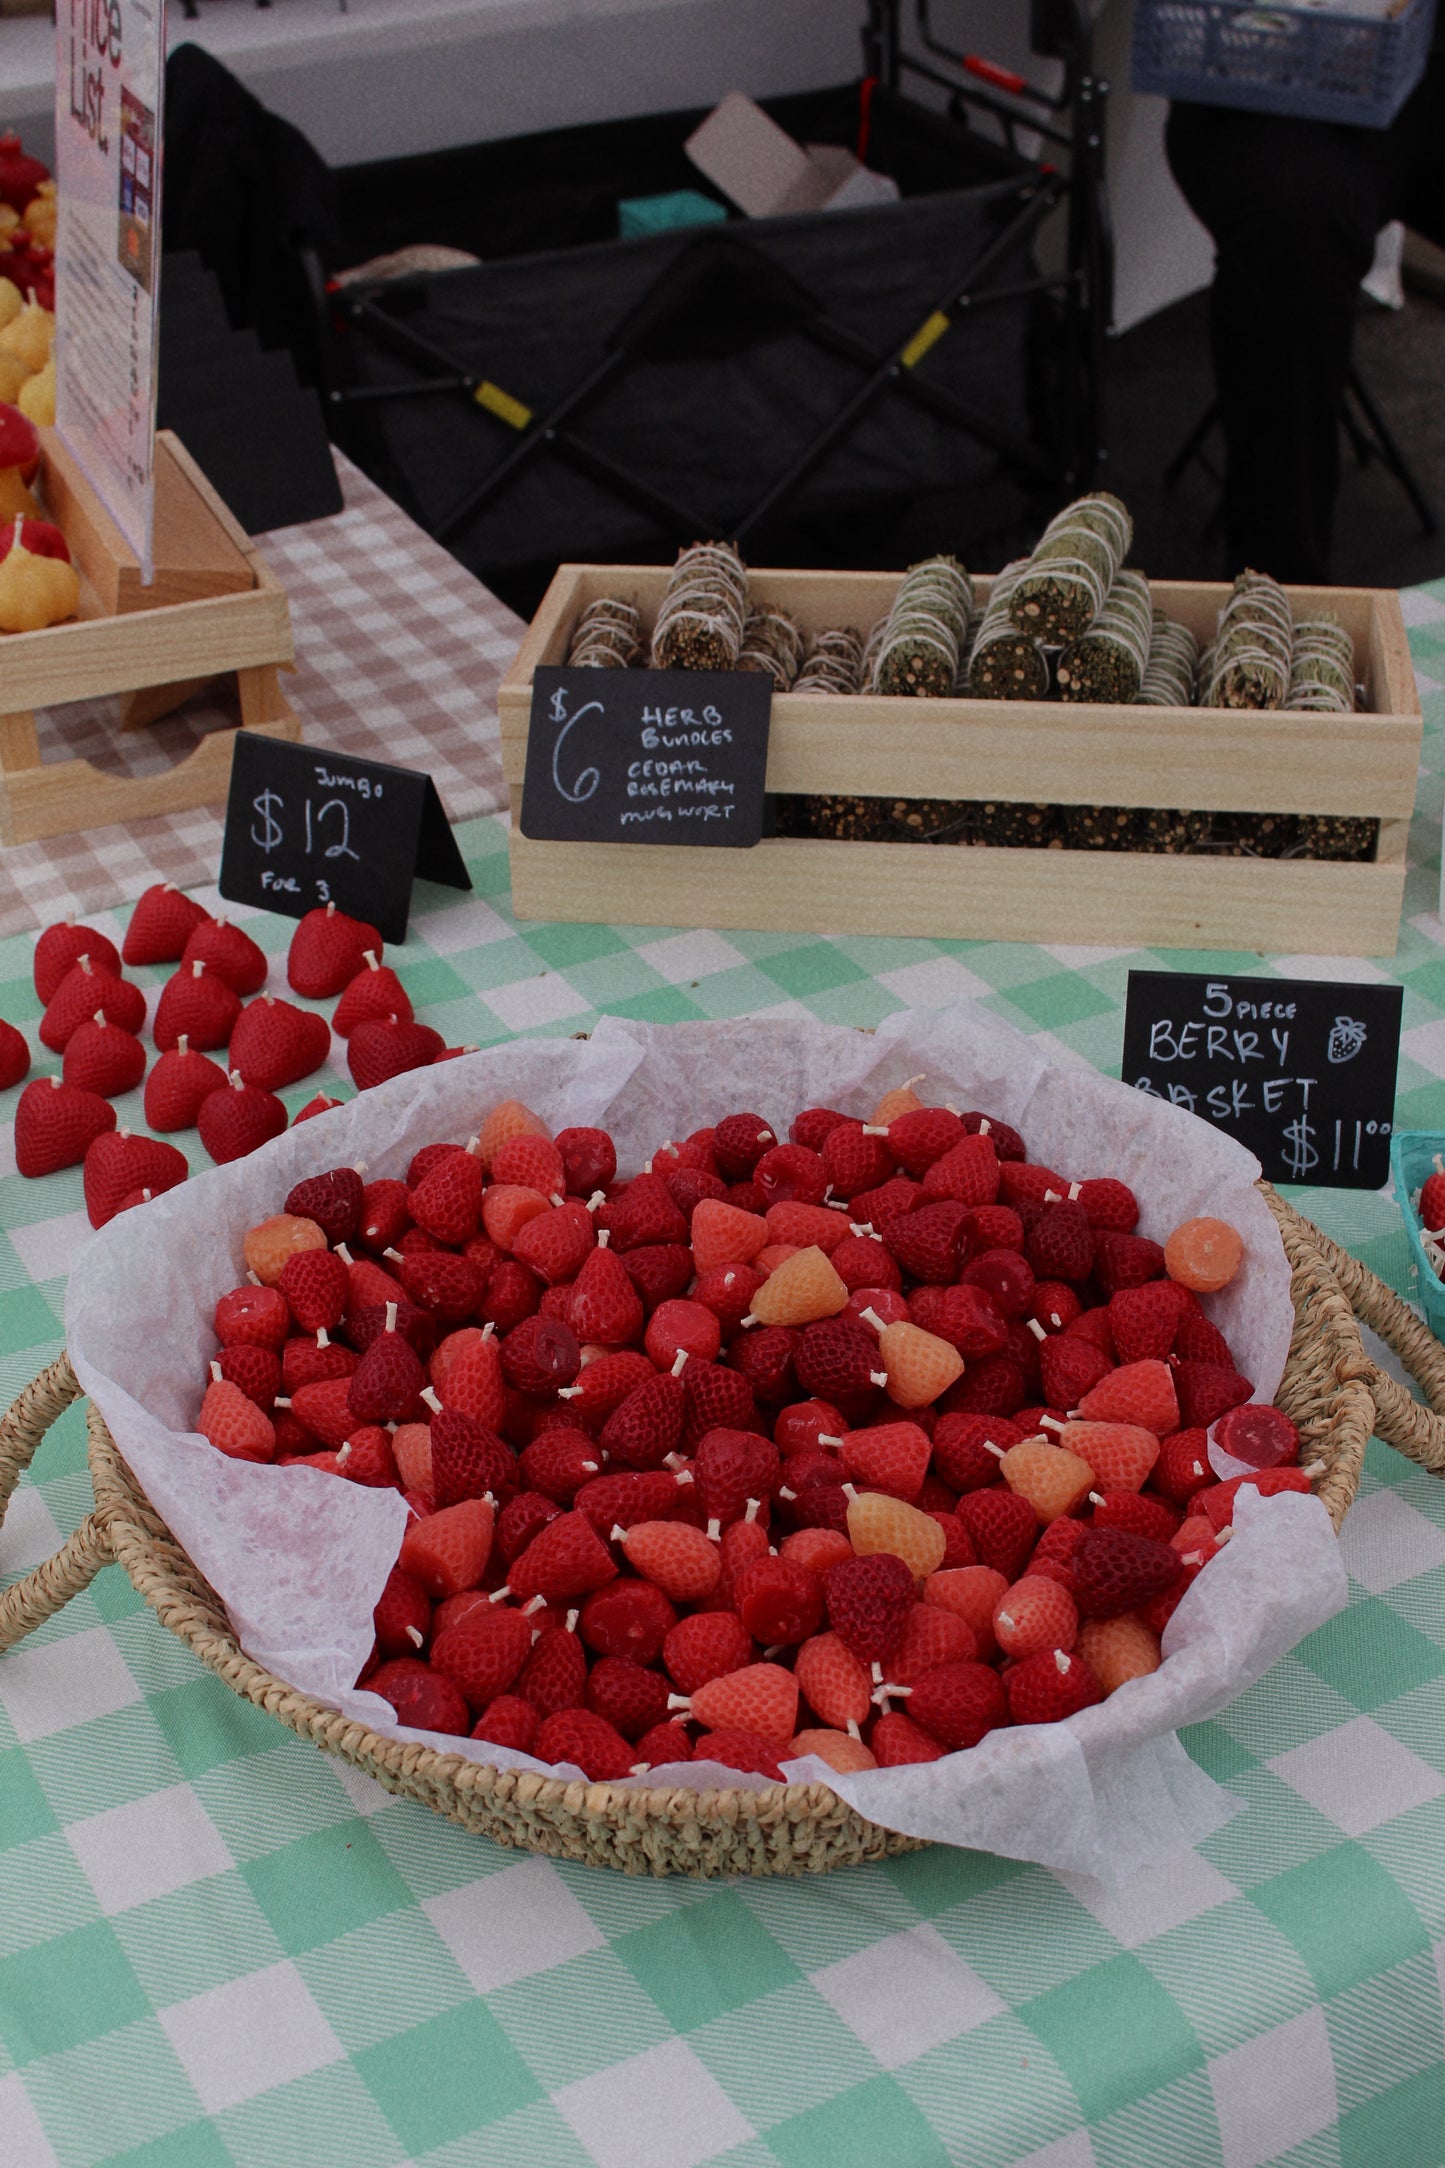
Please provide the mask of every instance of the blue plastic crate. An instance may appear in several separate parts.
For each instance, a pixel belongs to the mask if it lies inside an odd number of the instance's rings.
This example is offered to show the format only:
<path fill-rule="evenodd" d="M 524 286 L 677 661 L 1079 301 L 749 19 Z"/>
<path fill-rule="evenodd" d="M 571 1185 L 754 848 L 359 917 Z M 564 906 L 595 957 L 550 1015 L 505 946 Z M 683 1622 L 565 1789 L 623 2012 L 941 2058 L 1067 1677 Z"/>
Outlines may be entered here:
<path fill-rule="evenodd" d="M 1391 1142 L 1391 1169 L 1395 1196 L 1404 1221 L 1414 1281 L 1413 1297 L 1424 1311 L 1431 1329 L 1437 1338 L 1445 1342 L 1445 1286 L 1425 1250 L 1422 1240 L 1422 1226 L 1413 1202 L 1428 1177 L 1437 1170 L 1437 1156 L 1445 1167 L 1445 1132 L 1395 1132 Z"/>
<path fill-rule="evenodd" d="M 1385 20 L 1305 6 L 1257 4 L 1257 0 L 1135 0 L 1132 47 L 1132 82 L 1135 90 L 1187 101 L 1377 128 L 1388 127 L 1423 74 L 1430 44 L 1437 0 L 1409 0 L 1396 16 Z"/>

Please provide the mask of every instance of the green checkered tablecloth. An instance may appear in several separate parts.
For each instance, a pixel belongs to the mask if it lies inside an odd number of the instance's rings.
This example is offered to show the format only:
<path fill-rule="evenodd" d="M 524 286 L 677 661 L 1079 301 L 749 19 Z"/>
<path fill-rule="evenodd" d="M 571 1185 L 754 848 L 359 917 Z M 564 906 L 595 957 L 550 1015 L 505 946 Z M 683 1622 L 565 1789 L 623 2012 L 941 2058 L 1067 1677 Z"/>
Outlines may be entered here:
<path fill-rule="evenodd" d="M 1114 1893 L 991 1856 L 938 1848 L 819 1880 L 655 1884 L 501 1851 L 329 1761 L 231 1694 L 156 1623 L 117 1568 L 0 1664 L 0 2165 L 126 2161 L 154 2168 L 493 2168 L 934 2168 L 1440 2168 L 1445 2151 L 1445 1489 L 1375 1444 L 1344 1538 L 1351 1605 L 1185 1745 L 1244 1805 L 1199 1851 Z M 423 889 L 399 965 L 420 1012 L 456 1042 L 576 1031 L 606 1012 L 656 1019 L 802 1013 L 855 1025 L 965 996 L 1116 1074 L 1130 965 L 1394 980 L 1406 989 L 1398 1120 L 1445 1127 L 1445 930 L 1437 913 L 1445 716 L 1445 583 L 1404 598 L 1427 710 L 1426 754 L 1400 953 L 1386 962 L 518 924 L 509 915 L 505 826 L 488 818 L 461 829 L 474 896 Z M 86 1231 L 78 1172 L 28 1184 L 14 1174 L 8 1126 L 0 1134 L 0 1393 L 7 1399 L 59 1351 L 65 1274 Z M 0 1573 L 12 1577 L 53 1550 L 87 1505 L 81 1418 L 72 1410 L 51 1434 L 0 1535 Z M 1405 1250 L 1388 1198 L 1304 1190 L 1297 1202 L 1398 1286 Z M 33 1026 L 29 939 L 0 942 L 0 1013 Z M 290 926 L 262 916 L 249 929 L 279 957 Z"/>

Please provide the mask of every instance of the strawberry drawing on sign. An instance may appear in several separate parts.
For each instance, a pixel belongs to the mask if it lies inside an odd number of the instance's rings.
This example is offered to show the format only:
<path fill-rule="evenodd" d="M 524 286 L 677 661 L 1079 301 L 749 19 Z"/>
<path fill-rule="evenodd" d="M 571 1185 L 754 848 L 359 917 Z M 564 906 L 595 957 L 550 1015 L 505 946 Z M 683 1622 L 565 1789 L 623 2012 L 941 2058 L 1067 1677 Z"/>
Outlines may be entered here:
<path fill-rule="evenodd" d="M 1339 1064 L 1352 1060 L 1364 1048 L 1368 1035 L 1365 1022 L 1345 1016 L 1337 1016 L 1330 1031 L 1327 1042 L 1327 1057 L 1331 1063 Z"/>

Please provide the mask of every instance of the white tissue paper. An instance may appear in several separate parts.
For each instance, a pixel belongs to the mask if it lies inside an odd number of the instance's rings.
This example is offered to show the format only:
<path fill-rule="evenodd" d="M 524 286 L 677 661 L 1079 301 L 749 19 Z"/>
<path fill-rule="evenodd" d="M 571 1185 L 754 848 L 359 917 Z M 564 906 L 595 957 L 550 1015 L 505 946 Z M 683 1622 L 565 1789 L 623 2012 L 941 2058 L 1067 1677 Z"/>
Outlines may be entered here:
<path fill-rule="evenodd" d="M 1271 1399 L 1285 1364 L 1293 1322 L 1288 1265 L 1248 1151 L 1185 1112 L 1046 1053 L 983 1009 L 963 1002 L 945 1010 L 899 1014 L 871 1035 L 801 1020 L 652 1025 L 604 1017 L 589 1040 L 525 1039 L 400 1077 L 111 1223 L 84 1250 L 68 1286 L 66 1333 L 75 1370 L 150 1499 L 223 1600 L 243 1648 L 278 1677 L 383 1733 L 505 1768 L 545 1769 L 531 1757 L 495 1745 L 402 1728 L 380 1697 L 351 1686 L 372 1645 L 372 1610 L 397 1554 L 409 1510 L 400 1497 L 305 1468 L 280 1469 L 227 1460 L 189 1428 L 203 1393 L 216 1298 L 243 1277 L 241 1238 L 306 1174 L 365 1159 L 369 1178 L 400 1174 L 422 1143 L 466 1137 L 500 1098 L 521 1098 L 553 1128 L 596 1123 L 614 1135 L 622 1172 L 635 1170 L 659 1144 L 747 1106 L 782 1126 L 811 1103 L 865 1116 L 884 1091 L 921 1072 L 923 1099 L 980 1108 L 1020 1128 L 1031 1156 L 1070 1178 L 1115 1174 L 1140 1196 L 1140 1231 L 1161 1240 L 1183 1219 L 1206 1212 L 1231 1221 L 1245 1238 L 1244 1266 L 1210 1308 L 1260 1399 Z M 1235 1539 L 1191 1588 L 1165 1632 L 1163 1666 L 1063 1723 L 1005 1730 L 933 1764 L 839 1775 L 813 1756 L 787 1765 L 797 1779 L 825 1783 L 871 1820 L 905 1833 L 1116 1881 L 1195 1842 L 1225 1822 L 1240 1804 L 1188 1759 L 1174 1730 L 1214 1714 L 1346 1602 L 1346 1584 L 1328 1514 L 1316 1498 L 1244 1494 L 1234 1518 Z M 764 1788 L 765 1780 L 697 1762 L 652 1771 L 636 1785 Z"/>

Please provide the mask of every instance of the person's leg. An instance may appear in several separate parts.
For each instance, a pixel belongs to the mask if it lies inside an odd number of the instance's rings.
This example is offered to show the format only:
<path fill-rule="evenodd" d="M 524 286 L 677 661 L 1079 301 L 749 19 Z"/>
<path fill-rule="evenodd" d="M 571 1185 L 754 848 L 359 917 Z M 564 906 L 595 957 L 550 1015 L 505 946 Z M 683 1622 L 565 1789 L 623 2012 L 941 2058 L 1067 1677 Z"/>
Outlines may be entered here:
<path fill-rule="evenodd" d="M 1393 165 L 1385 215 L 1402 219 L 1406 225 L 1440 247 L 1445 247 L 1445 17 L 1442 13 L 1425 75 L 1391 130 Z"/>
<path fill-rule="evenodd" d="M 1372 258 L 1388 180 L 1387 136 L 1367 131 L 1199 106 L 1173 106 L 1166 139 L 1170 165 L 1187 199 L 1216 242 L 1216 274 L 1211 299 L 1212 345 L 1226 452 L 1226 534 L 1232 570 L 1249 565 L 1292 583 L 1313 584 L 1327 580 L 1334 500 L 1338 484 L 1340 412 L 1348 369 L 1358 286 Z"/>

